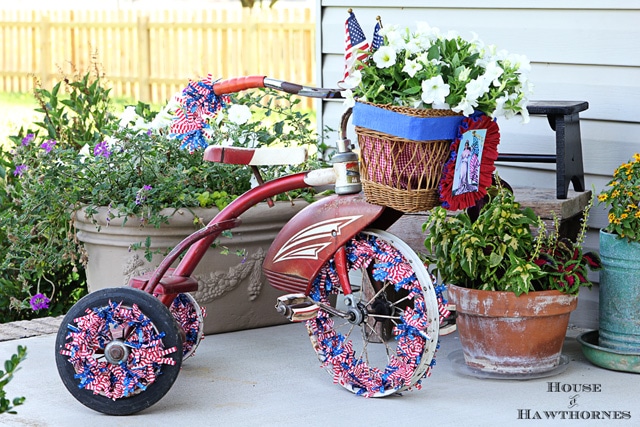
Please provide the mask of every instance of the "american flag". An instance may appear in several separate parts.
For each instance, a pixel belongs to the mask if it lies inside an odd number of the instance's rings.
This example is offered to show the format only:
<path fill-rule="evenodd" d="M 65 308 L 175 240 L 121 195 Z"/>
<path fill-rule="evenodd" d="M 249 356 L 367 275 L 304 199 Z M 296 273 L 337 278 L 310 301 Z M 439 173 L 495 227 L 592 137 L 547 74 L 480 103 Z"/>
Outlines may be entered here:
<path fill-rule="evenodd" d="M 383 44 L 384 40 L 383 36 L 379 34 L 382 27 L 382 26 L 380 18 L 378 16 L 378 20 L 375 26 L 372 40 L 371 49 L 372 52 L 376 51 Z"/>
<path fill-rule="evenodd" d="M 357 20 L 354 13 L 349 9 L 349 16 L 345 24 L 345 65 L 344 80 L 348 77 L 353 70 L 357 60 L 362 60 L 366 58 L 369 45 L 365 37 L 364 33 Z"/>

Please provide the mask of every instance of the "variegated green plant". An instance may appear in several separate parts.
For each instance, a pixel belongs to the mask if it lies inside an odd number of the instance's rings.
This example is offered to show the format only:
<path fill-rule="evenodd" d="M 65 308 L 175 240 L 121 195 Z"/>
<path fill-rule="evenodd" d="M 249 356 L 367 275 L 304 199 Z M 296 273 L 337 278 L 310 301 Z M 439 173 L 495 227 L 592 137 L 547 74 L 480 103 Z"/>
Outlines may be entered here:
<path fill-rule="evenodd" d="M 556 233 L 547 234 L 543 221 L 529 208 L 522 208 L 511 191 L 502 187 L 490 188 L 490 201 L 483 206 L 477 219 L 473 221 L 466 211 L 450 217 L 444 208 L 434 208 L 422 229 L 428 232 L 424 245 L 431 252 L 426 256 L 436 268 L 443 282 L 474 289 L 497 291 L 511 291 L 518 295 L 532 291 L 555 289 L 570 294 L 576 294 L 581 286 L 591 286 L 587 273 L 587 267 L 597 270 L 601 264 L 596 254 L 582 252 L 583 232 L 574 243 Z M 531 233 L 537 229 L 538 233 Z"/>

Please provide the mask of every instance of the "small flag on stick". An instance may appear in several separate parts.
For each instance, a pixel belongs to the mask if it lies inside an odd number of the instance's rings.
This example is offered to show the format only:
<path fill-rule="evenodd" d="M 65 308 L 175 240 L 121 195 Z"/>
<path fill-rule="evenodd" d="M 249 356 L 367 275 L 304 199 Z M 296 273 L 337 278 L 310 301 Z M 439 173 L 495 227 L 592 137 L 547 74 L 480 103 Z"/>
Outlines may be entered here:
<path fill-rule="evenodd" d="M 363 31 L 358 22 L 351 8 L 348 10 L 349 16 L 345 24 L 345 65 L 344 80 L 348 77 L 354 69 L 356 61 L 365 59 L 367 56 L 367 50 L 369 49 L 369 45 L 366 39 Z"/>
<path fill-rule="evenodd" d="M 377 20 L 374 30 L 371 47 L 371 52 L 373 52 L 377 50 L 383 44 L 384 40 L 383 36 L 379 33 L 382 28 L 381 17 L 377 16 L 376 20 Z"/>

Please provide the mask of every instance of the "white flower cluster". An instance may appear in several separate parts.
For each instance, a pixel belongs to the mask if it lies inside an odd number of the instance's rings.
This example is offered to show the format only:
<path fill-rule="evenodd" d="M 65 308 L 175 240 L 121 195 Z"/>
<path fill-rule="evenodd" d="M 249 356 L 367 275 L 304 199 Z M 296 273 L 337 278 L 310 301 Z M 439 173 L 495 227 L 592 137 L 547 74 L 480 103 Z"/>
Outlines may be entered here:
<path fill-rule="evenodd" d="M 385 43 L 366 59 L 356 65 L 349 77 L 344 81 L 346 104 L 351 107 L 356 99 L 381 104 L 403 105 L 418 108 L 450 109 L 468 116 L 477 109 L 492 117 L 502 116 L 510 118 L 520 113 L 524 122 L 528 121 L 526 105 L 532 92 L 532 85 L 528 78 L 530 63 L 524 55 L 511 54 L 492 45 L 484 45 L 475 34 L 471 40 L 466 40 L 453 31 L 442 35 L 439 30 L 424 23 L 418 23 L 415 32 L 406 27 L 387 26 L 381 30 Z"/>

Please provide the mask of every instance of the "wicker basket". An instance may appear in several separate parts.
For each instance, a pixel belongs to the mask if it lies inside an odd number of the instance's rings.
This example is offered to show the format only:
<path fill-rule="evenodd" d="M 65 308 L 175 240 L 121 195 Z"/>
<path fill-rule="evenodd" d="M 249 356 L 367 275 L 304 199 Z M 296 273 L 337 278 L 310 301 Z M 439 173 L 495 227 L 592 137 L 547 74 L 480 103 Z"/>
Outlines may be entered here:
<path fill-rule="evenodd" d="M 428 140 L 416 141 L 398 137 L 363 127 L 355 126 L 361 153 L 361 178 L 366 199 L 371 203 L 390 207 L 403 212 L 416 212 L 428 210 L 440 204 L 438 186 L 444 165 L 449 155 L 451 140 Z M 378 107 L 408 116 L 423 118 L 452 116 L 457 114 L 449 110 L 419 109 L 387 105 L 375 105 Z"/>

